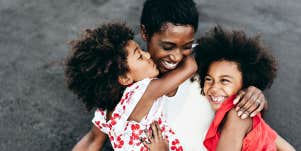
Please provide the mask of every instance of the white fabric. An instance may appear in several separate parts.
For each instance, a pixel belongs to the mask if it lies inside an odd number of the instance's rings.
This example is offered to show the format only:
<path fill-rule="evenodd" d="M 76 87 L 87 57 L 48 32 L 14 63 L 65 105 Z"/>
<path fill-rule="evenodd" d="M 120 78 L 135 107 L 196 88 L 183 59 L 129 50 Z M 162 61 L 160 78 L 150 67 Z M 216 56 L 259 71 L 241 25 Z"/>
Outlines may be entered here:
<path fill-rule="evenodd" d="M 207 131 L 214 116 L 214 113 L 210 106 L 210 105 L 206 98 L 200 94 L 200 90 L 201 90 L 197 81 L 193 82 L 186 80 L 179 88 L 176 95 L 172 97 L 166 97 L 166 99 L 163 111 L 165 114 L 168 125 L 174 130 L 180 141 L 185 151 L 204 151 L 206 150 L 203 145 L 203 141 Z"/>

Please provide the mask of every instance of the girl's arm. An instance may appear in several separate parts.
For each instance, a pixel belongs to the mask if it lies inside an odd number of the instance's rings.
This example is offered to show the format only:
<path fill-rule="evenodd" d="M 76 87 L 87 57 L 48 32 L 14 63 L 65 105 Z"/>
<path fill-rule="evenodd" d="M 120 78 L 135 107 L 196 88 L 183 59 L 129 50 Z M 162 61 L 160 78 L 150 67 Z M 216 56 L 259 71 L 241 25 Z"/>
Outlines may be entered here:
<path fill-rule="evenodd" d="M 217 151 L 241 151 L 244 137 L 250 131 L 252 127 L 252 122 L 251 118 L 246 118 L 248 119 L 243 120 L 238 117 L 236 112 L 235 109 L 231 109 L 233 110 L 230 110 L 225 118 L 225 122 L 222 128 L 221 129 L 221 134 L 217 147 Z"/>
<path fill-rule="evenodd" d="M 72 150 L 73 151 L 97 151 L 101 150 L 102 147 L 105 141 L 106 137 L 106 135 L 102 132 L 95 126 L 93 125 L 92 129 L 78 142 Z"/>
<path fill-rule="evenodd" d="M 189 56 L 185 57 L 181 65 L 180 65 L 175 69 L 165 74 L 161 77 L 159 79 L 155 79 L 151 81 L 143 95 L 138 103 L 135 107 L 128 120 L 131 120 L 139 122 L 149 111 L 155 100 L 160 97 L 164 95 L 166 95 L 171 91 L 175 90 L 180 84 L 194 75 L 194 74 L 197 70 L 197 65 L 193 57 L 192 56 Z"/>
<path fill-rule="evenodd" d="M 157 79 L 152 80 L 143 96 L 142 95 L 142 100 L 148 100 L 152 101 L 164 95 L 165 95 L 174 90 L 182 83 L 186 80 L 193 76 L 197 70 L 197 65 L 194 58 L 191 56 L 186 56 L 183 60 L 182 64 L 180 66 L 173 70 L 165 74 L 161 77 Z"/>
<path fill-rule="evenodd" d="M 280 136 L 278 134 L 276 140 L 277 141 L 275 141 L 277 149 L 277 151 L 295 151 L 295 148 L 284 139 Z"/>

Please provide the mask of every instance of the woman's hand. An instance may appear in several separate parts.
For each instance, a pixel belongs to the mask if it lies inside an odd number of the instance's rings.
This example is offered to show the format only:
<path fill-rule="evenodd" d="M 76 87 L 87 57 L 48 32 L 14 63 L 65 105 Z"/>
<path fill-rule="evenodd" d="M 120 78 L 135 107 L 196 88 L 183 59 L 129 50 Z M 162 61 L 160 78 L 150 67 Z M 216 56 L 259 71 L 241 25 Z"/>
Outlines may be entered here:
<path fill-rule="evenodd" d="M 161 131 L 159 126 L 157 122 L 153 122 L 151 125 L 152 132 L 146 132 L 147 136 L 148 136 L 149 142 L 145 141 L 146 140 L 141 140 L 144 145 L 151 151 L 167 151 L 169 150 L 168 143 L 165 139 L 163 139 Z"/>
<path fill-rule="evenodd" d="M 242 90 L 240 91 L 237 96 L 233 102 L 235 104 L 237 104 L 235 109 L 237 112 L 238 116 L 242 119 L 244 119 L 248 117 L 248 116 L 252 117 L 256 115 L 265 108 L 267 108 L 267 102 L 261 90 L 253 86 L 251 86 L 244 90 Z"/>

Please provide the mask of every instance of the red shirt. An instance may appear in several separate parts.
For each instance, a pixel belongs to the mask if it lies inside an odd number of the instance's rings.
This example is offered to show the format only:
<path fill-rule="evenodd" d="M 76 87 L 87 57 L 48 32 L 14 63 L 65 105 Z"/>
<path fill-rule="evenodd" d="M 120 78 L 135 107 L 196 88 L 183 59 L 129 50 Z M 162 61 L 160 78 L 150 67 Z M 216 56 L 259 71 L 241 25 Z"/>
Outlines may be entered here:
<path fill-rule="evenodd" d="M 277 151 L 276 147 L 275 140 L 277 136 L 277 133 L 265 123 L 266 122 L 262 119 L 261 114 L 257 114 L 256 116 L 252 118 L 252 129 L 246 136 L 243 140 L 242 151 Z M 218 130 L 218 128 L 226 114 L 229 111 L 234 107 L 233 102 L 235 96 L 231 96 L 224 102 L 216 113 L 214 118 L 207 132 L 204 142 L 203 142 L 208 151 L 215 151 L 220 137 L 220 133 Z"/>

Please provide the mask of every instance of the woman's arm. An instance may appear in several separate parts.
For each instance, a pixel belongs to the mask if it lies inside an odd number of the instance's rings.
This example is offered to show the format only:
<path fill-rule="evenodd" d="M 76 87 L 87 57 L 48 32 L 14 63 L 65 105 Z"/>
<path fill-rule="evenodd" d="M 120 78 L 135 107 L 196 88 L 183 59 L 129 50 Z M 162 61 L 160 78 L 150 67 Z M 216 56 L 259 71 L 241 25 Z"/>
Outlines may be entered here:
<path fill-rule="evenodd" d="M 275 141 L 277 149 L 277 151 L 296 151 L 295 148 L 284 139 L 280 136 L 278 134 L 276 140 L 277 141 Z"/>
<path fill-rule="evenodd" d="M 233 109 L 231 110 L 230 110 L 225 118 L 225 122 L 222 128 L 221 129 L 221 134 L 217 147 L 217 151 L 241 151 L 243 140 L 246 134 L 251 130 L 252 126 L 252 122 L 251 118 L 248 118 L 244 120 L 240 119 L 237 115 L 235 110 Z"/>
<path fill-rule="evenodd" d="M 197 70 L 197 65 L 194 58 L 191 56 L 186 56 L 183 60 L 182 64 L 180 66 L 173 70 L 165 74 L 161 77 L 158 79 L 152 80 L 143 96 L 142 97 L 142 101 L 143 99 L 147 100 L 151 100 L 152 101 L 164 95 L 165 95 L 174 90 L 182 83 L 189 78 L 194 75 Z"/>
<path fill-rule="evenodd" d="M 95 126 L 93 125 L 92 129 L 78 142 L 72 150 L 73 151 L 97 151 L 101 150 L 102 147 L 105 141 L 106 137 L 106 135 L 102 132 Z"/>

